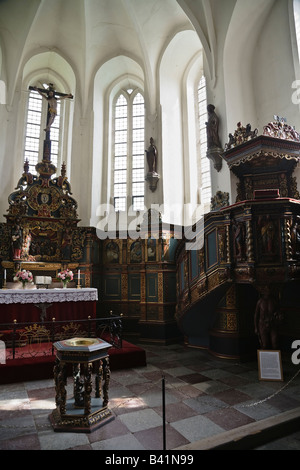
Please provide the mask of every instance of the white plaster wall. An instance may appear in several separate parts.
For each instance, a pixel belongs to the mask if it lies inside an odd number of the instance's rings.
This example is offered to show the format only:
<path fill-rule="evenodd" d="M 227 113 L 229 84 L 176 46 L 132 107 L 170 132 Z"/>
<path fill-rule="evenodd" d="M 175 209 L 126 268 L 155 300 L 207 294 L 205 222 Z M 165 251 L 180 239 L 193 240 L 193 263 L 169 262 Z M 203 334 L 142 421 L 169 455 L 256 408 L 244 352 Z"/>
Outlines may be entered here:
<path fill-rule="evenodd" d="M 288 2 L 277 1 L 267 17 L 263 28 L 257 42 L 256 51 L 253 60 L 253 85 L 255 92 L 255 100 L 257 119 L 257 126 L 261 134 L 264 126 L 272 120 L 274 114 L 287 118 L 288 124 L 296 126 L 296 129 L 300 130 L 300 121 L 299 106 L 292 103 L 292 95 L 295 90 L 291 87 L 296 77 L 295 72 L 291 43 L 291 37 L 285 33 L 289 30 L 289 23 Z"/>

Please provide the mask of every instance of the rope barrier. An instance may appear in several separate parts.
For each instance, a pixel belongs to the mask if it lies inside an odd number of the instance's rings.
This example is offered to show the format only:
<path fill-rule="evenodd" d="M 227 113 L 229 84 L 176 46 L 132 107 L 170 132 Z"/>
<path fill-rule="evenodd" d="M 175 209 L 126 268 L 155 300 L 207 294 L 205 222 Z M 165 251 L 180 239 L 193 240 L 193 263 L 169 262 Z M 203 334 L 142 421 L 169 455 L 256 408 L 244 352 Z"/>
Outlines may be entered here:
<path fill-rule="evenodd" d="M 131 397 L 125 399 L 120 403 L 116 406 L 110 406 L 111 410 L 117 409 L 135 400 L 151 390 L 162 382 L 162 393 L 163 391 L 162 400 L 163 416 L 164 438 L 164 446 L 165 444 L 165 415 L 164 408 L 165 380 L 165 376 L 162 376 L 162 379 L 157 380 L 156 382 L 152 382 L 150 386 L 143 392 L 139 395 L 135 395 Z M 256 406 L 261 404 L 269 400 L 277 395 L 287 388 L 295 379 L 299 375 L 300 371 L 300 368 L 289 381 L 278 390 L 264 399 L 248 404 L 239 404 L 239 408 L 246 408 Z M 10 425 L 6 424 L 4 425 L 0 424 L 0 428 L 4 428 L 17 429 L 17 428 L 24 429 L 33 427 L 33 425 Z M 179 390 L 182 395 L 187 398 L 191 397 L 181 391 L 179 386 L 176 387 L 169 383 L 167 385 L 169 389 Z M 51 423 L 46 424 L 37 426 L 39 429 L 44 428 L 52 428 Z M 79 419 L 73 420 L 75 421 L 68 420 L 68 424 L 76 424 Z M 31 404 L 30 400 L 28 399 L 23 404 Z M 228 405 L 228 406 L 221 408 L 224 409 L 228 409 L 233 407 Z"/>

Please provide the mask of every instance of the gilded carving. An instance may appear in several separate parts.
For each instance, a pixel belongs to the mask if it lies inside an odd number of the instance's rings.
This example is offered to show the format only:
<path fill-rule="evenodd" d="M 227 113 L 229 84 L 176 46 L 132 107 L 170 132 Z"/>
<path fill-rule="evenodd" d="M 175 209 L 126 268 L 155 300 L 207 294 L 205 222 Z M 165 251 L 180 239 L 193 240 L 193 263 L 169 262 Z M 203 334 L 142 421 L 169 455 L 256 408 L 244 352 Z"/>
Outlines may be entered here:
<path fill-rule="evenodd" d="M 296 177 L 292 177 L 291 175 L 290 180 L 290 197 L 291 197 L 295 199 L 300 199 L 300 195 L 297 188 L 297 181 Z"/>
<path fill-rule="evenodd" d="M 254 258 L 253 247 L 253 241 L 252 224 L 251 220 L 248 219 L 246 222 L 247 237 L 246 241 L 247 245 L 247 258 L 249 263 L 253 262 Z"/>
<path fill-rule="evenodd" d="M 162 303 L 163 303 L 164 299 L 164 293 L 163 286 L 164 288 L 163 281 L 163 273 L 159 272 L 161 273 L 158 273 L 158 301 Z"/>
<path fill-rule="evenodd" d="M 236 290 L 235 285 L 232 285 L 228 290 L 226 293 L 226 306 L 229 308 L 235 308 L 236 306 Z"/>
<path fill-rule="evenodd" d="M 211 198 L 211 210 L 218 210 L 229 205 L 229 193 L 227 192 L 217 191 L 214 197 Z"/>
<path fill-rule="evenodd" d="M 281 139 L 295 141 L 300 143 L 300 134 L 294 129 L 296 128 L 287 124 L 286 118 L 282 118 L 274 114 L 274 121 L 267 124 L 263 129 L 263 135 L 269 136 Z"/>
<path fill-rule="evenodd" d="M 227 313 L 227 330 L 230 331 L 237 331 L 238 329 L 237 321 L 237 317 L 236 313 Z"/>
<path fill-rule="evenodd" d="M 122 300 L 127 300 L 128 296 L 128 275 L 123 273 L 121 277 L 121 292 Z"/>
<path fill-rule="evenodd" d="M 234 133 L 234 134 L 229 133 L 229 140 L 227 144 L 225 144 L 225 151 L 226 151 L 243 143 L 252 139 L 257 136 L 258 131 L 257 129 L 251 130 L 251 125 L 247 123 L 246 127 L 242 126 L 241 122 L 237 122 L 237 128 Z"/>
<path fill-rule="evenodd" d="M 227 249 L 226 242 L 226 233 L 224 228 L 218 230 L 218 243 L 219 259 L 221 263 L 224 262 L 226 262 L 226 247 Z"/>

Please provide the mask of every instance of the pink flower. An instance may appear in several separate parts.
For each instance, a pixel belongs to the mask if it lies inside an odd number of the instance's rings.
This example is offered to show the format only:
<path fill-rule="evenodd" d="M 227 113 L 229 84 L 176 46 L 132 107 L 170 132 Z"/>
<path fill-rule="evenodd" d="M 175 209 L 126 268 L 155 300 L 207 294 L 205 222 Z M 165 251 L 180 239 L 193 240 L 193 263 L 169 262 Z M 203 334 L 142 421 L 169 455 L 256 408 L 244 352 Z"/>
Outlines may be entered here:
<path fill-rule="evenodd" d="M 14 281 L 29 282 L 33 282 L 33 276 L 31 272 L 24 269 L 22 270 L 17 272 L 14 278 Z"/>
<path fill-rule="evenodd" d="M 73 280 L 73 272 L 68 269 L 67 269 L 63 271 L 62 270 L 59 274 L 58 272 L 58 278 L 59 278 L 63 281 L 68 281 L 68 282 Z"/>

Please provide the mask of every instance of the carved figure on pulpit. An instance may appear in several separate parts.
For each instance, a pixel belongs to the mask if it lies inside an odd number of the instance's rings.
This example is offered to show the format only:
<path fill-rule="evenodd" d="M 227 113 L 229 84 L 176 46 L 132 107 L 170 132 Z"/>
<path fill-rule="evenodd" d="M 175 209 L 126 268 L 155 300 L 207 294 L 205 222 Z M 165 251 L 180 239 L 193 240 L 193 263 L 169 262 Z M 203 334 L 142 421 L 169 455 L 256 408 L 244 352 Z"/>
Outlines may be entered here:
<path fill-rule="evenodd" d="M 235 257 L 238 259 L 245 259 L 245 243 L 246 235 L 245 226 L 243 222 L 234 220 L 233 223 L 233 231 L 234 245 L 234 249 Z"/>
<path fill-rule="evenodd" d="M 254 320 L 255 332 L 259 337 L 260 347 L 263 349 L 279 349 L 278 338 L 278 330 L 283 320 L 279 305 L 275 297 L 271 294 L 271 290 L 269 286 L 264 286 L 261 290 L 261 297 L 258 301 L 256 307 Z"/>
<path fill-rule="evenodd" d="M 262 245 L 262 249 L 264 254 L 274 254 L 275 252 L 275 241 L 276 231 L 274 223 L 269 214 L 265 216 L 260 218 L 259 221 L 260 230 Z"/>
<path fill-rule="evenodd" d="M 292 249 L 292 253 L 295 258 L 300 258 L 300 217 L 297 217 L 293 224 L 291 228 L 291 239 Z"/>
<path fill-rule="evenodd" d="M 23 241 L 23 235 L 22 230 L 18 222 L 16 222 L 16 223 L 12 230 L 12 234 L 11 239 L 12 245 L 13 259 L 20 259 L 21 257 Z"/>

